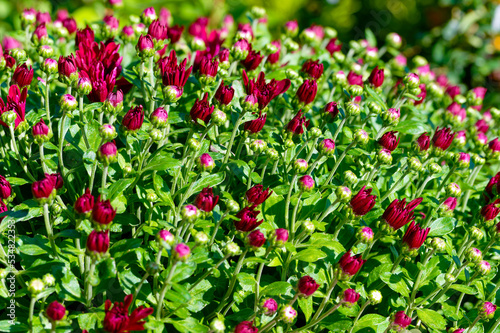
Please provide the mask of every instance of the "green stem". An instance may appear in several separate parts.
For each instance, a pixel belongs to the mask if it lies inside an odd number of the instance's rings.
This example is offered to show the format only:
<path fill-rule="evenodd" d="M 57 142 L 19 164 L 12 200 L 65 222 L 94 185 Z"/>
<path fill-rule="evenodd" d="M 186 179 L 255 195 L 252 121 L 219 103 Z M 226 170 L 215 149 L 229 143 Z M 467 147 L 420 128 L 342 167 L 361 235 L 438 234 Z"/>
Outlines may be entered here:
<path fill-rule="evenodd" d="M 295 236 L 295 228 L 296 218 L 301 199 L 303 192 L 304 191 L 300 191 L 297 199 L 297 203 L 294 207 L 293 213 L 292 216 L 290 229 L 291 237 L 290 239 L 293 240 Z"/>
<path fill-rule="evenodd" d="M 66 112 L 64 112 L 61 117 L 59 121 L 59 148 L 58 152 L 59 164 L 60 170 L 63 177 L 65 176 L 64 167 L 63 156 L 64 136 L 64 121 L 66 116 Z"/>
<path fill-rule="evenodd" d="M 417 292 L 419 288 L 420 281 L 422 277 L 423 273 L 423 270 L 419 270 L 419 272 L 415 281 L 410 299 L 409 305 L 410 311 L 412 311 L 411 308 L 415 300 Z M 432 249 L 426 256 L 423 261 L 421 265 L 425 266 L 433 254 L 435 253 L 436 249 Z M 411 317 L 411 312 L 408 313 L 409 316 Z"/>
<path fill-rule="evenodd" d="M 93 288 L 91 282 L 91 280 L 95 270 L 96 262 L 94 259 L 91 259 L 90 267 L 87 273 L 87 275 L 85 281 L 85 291 L 86 303 L 87 307 L 90 307 L 92 302 L 93 296 Z"/>
<path fill-rule="evenodd" d="M 102 179 L 101 186 L 101 194 L 103 197 L 103 201 L 105 198 L 105 194 L 104 192 L 106 188 L 106 184 L 108 172 L 109 165 L 105 165 L 103 169 Z"/>
<path fill-rule="evenodd" d="M 144 283 L 149 276 L 149 274 L 150 273 L 146 272 L 140 282 L 138 286 L 137 286 L 135 291 L 133 295 L 133 302 L 135 302 L 140 291 Z"/>
<path fill-rule="evenodd" d="M 404 180 L 405 177 L 410 173 L 410 169 L 407 169 L 401 176 L 393 185 L 387 193 L 380 199 L 380 203 L 381 203 L 387 199 L 396 189 L 400 182 Z"/>
<path fill-rule="evenodd" d="M 296 181 L 298 176 L 299 175 L 295 174 L 292 179 L 290 185 L 289 189 L 285 203 L 285 224 L 288 230 L 290 230 L 290 227 L 288 219 L 289 219 L 289 210 L 291 194 L 295 186 Z"/>
<path fill-rule="evenodd" d="M 414 197 L 415 198 L 420 197 L 420 196 L 425 188 L 428 182 L 432 179 L 432 175 L 430 175 L 426 177 L 422 184 L 417 191 Z"/>
<path fill-rule="evenodd" d="M 481 318 L 482 317 L 478 315 L 472 324 L 471 324 L 466 332 L 467 333 L 473 332 L 472 331 L 473 327 L 474 328 Z"/>
<path fill-rule="evenodd" d="M 228 299 L 231 295 L 236 283 L 237 277 L 243 265 L 244 260 L 246 255 L 249 249 L 245 249 L 242 254 L 241 254 L 236 266 L 235 271 L 233 272 L 231 280 L 228 288 L 225 294 L 215 312 L 216 313 L 220 312 L 220 311 L 225 305 Z"/>
<path fill-rule="evenodd" d="M 229 212 L 229 210 L 227 210 L 222 216 L 220 220 L 216 224 L 213 232 L 209 243 L 208 248 L 210 248 L 213 243 L 214 243 L 216 235 L 220 226 L 222 222 Z"/>
<path fill-rule="evenodd" d="M 230 253 L 219 260 L 216 264 L 208 269 L 207 270 L 200 278 L 198 278 L 196 282 L 189 287 L 188 291 L 190 291 L 192 290 L 207 277 L 215 270 L 226 260 L 230 257 Z"/>
<path fill-rule="evenodd" d="M 338 236 L 342 228 L 349 220 L 345 218 L 344 217 L 336 227 L 333 235 L 333 239 L 336 240 L 338 239 Z"/>
<path fill-rule="evenodd" d="M 312 319 L 312 321 L 315 321 L 320 316 L 326 305 L 330 299 L 332 293 L 338 281 L 339 280 L 335 277 L 331 283 L 324 298 L 323 299 L 322 303 L 321 303 Z"/>
<path fill-rule="evenodd" d="M 231 152 L 231 151 L 238 128 L 240 125 L 246 112 L 244 110 L 238 118 L 233 129 L 229 143 L 227 149 L 223 162 L 223 164 L 226 164 L 228 162 Z"/>
<path fill-rule="evenodd" d="M 491 333 L 496 332 L 497 329 L 500 325 L 500 318 L 498 319 L 497 320 L 487 333 Z"/>
<path fill-rule="evenodd" d="M 48 74 L 46 75 L 45 96 L 45 105 L 46 113 L 48 120 L 49 124 L 49 128 L 52 129 L 51 117 L 50 112 L 50 106 L 49 102 L 50 90 L 50 74 Z"/>
<path fill-rule="evenodd" d="M 394 263 L 391 270 L 391 274 L 395 272 L 396 268 L 397 268 L 404 257 L 404 256 L 401 252 L 398 256 L 398 257 Z"/>
<path fill-rule="evenodd" d="M 80 119 L 82 126 L 81 130 L 83 139 L 84 139 L 85 145 L 87 149 L 87 151 L 90 147 L 90 145 L 86 134 L 85 125 L 84 103 L 84 97 L 85 96 L 81 95 L 79 97 L 79 107 Z"/>
<path fill-rule="evenodd" d="M 322 222 L 328 215 L 334 211 L 334 207 L 338 202 L 339 204 L 339 200 L 338 198 L 322 213 L 323 214 L 319 217 L 318 222 Z"/>
<path fill-rule="evenodd" d="M 159 320 L 161 316 L 163 305 L 164 297 L 170 286 L 170 282 L 173 276 L 177 262 L 174 262 L 171 266 L 169 272 L 162 288 L 160 294 L 158 301 L 158 305 L 156 315 L 156 319 Z"/>
<path fill-rule="evenodd" d="M 42 141 L 39 145 L 40 162 L 41 162 L 43 172 L 45 173 L 49 173 L 49 172 L 45 163 L 44 150 L 43 143 Z"/>
<path fill-rule="evenodd" d="M 22 169 L 23 169 L 30 180 L 31 182 L 35 182 L 36 180 L 32 175 L 28 169 L 27 165 L 24 162 L 22 157 L 19 152 L 19 150 L 17 144 L 15 140 L 15 135 L 14 126 L 10 124 L 9 128 L 11 136 L 11 142 L 15 152 L 18 160 L 21 165 Z"/>
<path fill-rule="evenodd" d="M 344 117 L 337 128 L 334 134 L 332 139 L 334 140 L 332 141 L 336 141 L 336 140 L 338 136 L 338 135 L 342 129 L 345 124 L 346 120 L 347 122 L 347 117 Z"/>
<path fill-rule="evenodd" d="M 30 332 L 33 333 L 34 331 L 33 321 L 34 309 L 36 302 L 36 296 L 32 296 L 31 300 L 30 301 L 29 314 Z"/>
<path fill-rule="evenodd" d="M 368 299 L 362 306 L 359 311 L 354 321 L 353 320 L 353 324 L 349 330 L 348 333 L 352 333 L 353 330 L 356 324 L 361 316 L 361 315 L 369 304 L 370 304 L 370 301 Z"/>
<path fill-rule="evenodd" d="M 53 253 L 53 254 L 56 259 L 58 258 L 58 254 L 54 238 L 51 224 L 49 214 L 49 209 L 48 204 L 44 204 L 43 207 L 43 212 L 46 230 L 48 239 L 50 243 Z"/>
<path fill-rule="evenodd" d="M 348 145 L 344 151 L 337 160 L 327 179 L 323 185 L 321 189 L 322 190 L 330 183 L 335 174 L 335 173 L 343 159 L 344 159 L 347 153 L 351 148 L 355 146 L 356 143 L 353 141 Z"/>

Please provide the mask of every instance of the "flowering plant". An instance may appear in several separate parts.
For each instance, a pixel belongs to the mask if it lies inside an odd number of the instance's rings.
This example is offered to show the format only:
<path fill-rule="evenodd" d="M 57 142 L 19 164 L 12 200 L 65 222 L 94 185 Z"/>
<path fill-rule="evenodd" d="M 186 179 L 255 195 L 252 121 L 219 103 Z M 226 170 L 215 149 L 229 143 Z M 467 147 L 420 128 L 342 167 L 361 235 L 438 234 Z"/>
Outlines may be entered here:
<path fill-rule="evenodd" d="M 213 31 L 208 18 L 201 17 L 186 27 L 175 25 L 168 9 L 146 8 L 131 26 L 120 27 L 119 19 L 110 10 L 100 23 L 80 29 L 64 10 L 55 17 L 28 8 L 20 15 L 25 34 L 4 39 L 1 62 L 0 197 L 1 241 L 0 300 L 5 310 L 0 327 L 10 332 L 234 332 L 381 332 L 409 330 L 435 332 L 496 331 L 500 325 L 495 305 L 499 288 L 498 263 L 500 188 L 498 127 L 500 110 L 482 104 L 487 89 L 479 87 L 467 90 L 447 80 L 446 73 L 434 73 L 426 59 L 418 56 L 408 63 L 402 52 L 402 37 L 392 32 L 380 46 L 369 31 L 366 39 L 340 43 L 334 29 L 315 25 L 302 29 L 294 21 L 286 23 L 278 40 L 268 31 L 265 9 L 254 8 L 248 12 L 249 22 L 234 23 L 230 15 Z M 122 1 L 108 1 L 112 9 Z"/>

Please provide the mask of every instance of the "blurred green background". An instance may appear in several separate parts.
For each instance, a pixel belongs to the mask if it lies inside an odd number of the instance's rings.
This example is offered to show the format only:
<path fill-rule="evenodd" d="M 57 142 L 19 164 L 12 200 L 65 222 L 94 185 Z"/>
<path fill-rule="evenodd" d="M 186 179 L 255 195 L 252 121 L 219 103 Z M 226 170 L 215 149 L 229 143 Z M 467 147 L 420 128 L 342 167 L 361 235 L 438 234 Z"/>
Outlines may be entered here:
<path fill-rule="evenodd" d="M 456 82 L 462 81 L 469 86 L 484 85 L 490 90 L 498 90 L 500 78 L 500 71 L 496 72 L 500 42 L 500 37 L 495 41 L 496 34 L 492 30 L 492 22 L 495 8 L 499 5 L 499 1 L 463 0 L 261 0 L 123 0 L 124 6 L 116 12 L 120 19 L 121 26 L 127 24 L 129 15 L 139 15 L 145 7 L 154 6 L 157 10 L 163 6 L 171 10 L 175 24 L 188 24 L 200 16 L 209 16 L 216 25 L 226 13 L 232 14 L 236 21 L 245 19 L 245 12 L 254 5 L 266 8 L 268 15 L 268 23 L 271 30 L 278 32 L 284 22 L 294 19 L 298 20 L 301 29 L 313 23 L 333 27 L 338 30 L 340 40 L 344 42 L 354 39 L 363 38 L 365 29 L 369 27 L 381 41 L 388 32 L 396 32 L 403 36 L 407 47 L 404 55 L 411 57 L 416 54 L 421 54 L 433 62 L 435 67 L 448 66 L 451 79 Z M 61 8 L 66 8 L 82 27 L 87 22 L 97 21 L 104 16 L 107 0 L 0 0 L 0 35 L 4 35 L 14 27 L 19 27 L 19 13 L 23 8 L 30 7 L 54 13 Z"/>

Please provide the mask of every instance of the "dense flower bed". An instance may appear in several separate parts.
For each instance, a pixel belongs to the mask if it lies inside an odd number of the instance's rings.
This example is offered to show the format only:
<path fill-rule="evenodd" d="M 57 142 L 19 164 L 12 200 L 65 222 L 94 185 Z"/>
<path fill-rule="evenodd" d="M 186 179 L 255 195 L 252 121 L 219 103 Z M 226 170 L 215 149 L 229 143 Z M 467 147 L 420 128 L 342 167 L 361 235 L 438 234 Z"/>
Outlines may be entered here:
<path fill-rule="evenodd" d="M 207 18 L 201 17 L 187 27 L 176 25 L 168 10 L 148 8 L 128 26 L 121 27 L 111 8 L 102 21 L 80 30 L 66 11 L 59 11 L 56 17 L 27 8 L 21 15 L 23 31 L 15 31 L 3 41 L 1 100 L 0 167 L 1 253 L 0 332 L 125 332 L 147 330 L 151 332 L 380 332 L 411 330 L 415 332 L 498 332 L 500 321 L 495 305 L 500 282 L 497 274 L 498 258 L 500 188 L 498 127 L 500 110 L 483 106 L 486 88 L 465 89 L 418 56 L 409 63 L 402 52 L 403 38 L 393 32 L 380 47 L 370 30 L 364 40 L 341 42 L 331 27 L 312 26 L 300 30 L 297 22 L 288 22 L 277 35 L 268 32 L 264 8 L 254 8 L 248 12 L 249 22 L 234 23 L 229 15 L 215 30 Z"/>

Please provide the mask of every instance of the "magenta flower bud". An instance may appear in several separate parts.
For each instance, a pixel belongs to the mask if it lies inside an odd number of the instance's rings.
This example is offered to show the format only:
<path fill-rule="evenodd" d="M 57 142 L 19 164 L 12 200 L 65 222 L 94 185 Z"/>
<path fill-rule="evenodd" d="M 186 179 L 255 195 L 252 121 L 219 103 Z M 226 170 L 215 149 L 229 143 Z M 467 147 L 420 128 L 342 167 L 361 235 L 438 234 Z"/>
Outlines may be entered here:
<path fill-rule="evenodd" d="M 117 149 L 116 145 L 114 141 L 110 141 L 105 143 L 101 145 L 98 151 L 98 157 L 101 162 L 106 165 L 110 165 L 112 163 L 116 162 L 118 153 L 117 154 Z"/>
<path fill-rule="evenodd" d="M 84 95 L 88 95 L 92 90 L 92 83 L 90 79 L 86 77 L 80 77 L 77 82 L 77 91 L 80 95 L 80 96 Z M 107 96 L 109 97 L 112 93 L 109 93 L 111 94 Z"/>
<path fill-rule="evenodd" d="M 76 61 L 73 55 L 68 55 L 70 56 L 64 57 L 60 56 L 59 60 L 58 61 L 58 71 L 60 79 L 64 80 L 66 82 L 76 81 L 78 79 L 78 75 L 77 70 Z"/>
<path fill-rule="evenodd" d="M 296 95 L 298 102 L 304 105 L 307 105 L 313 102 L 314 98 L 316 97 L 317 91 L 317 84 L 315 80 L 311 79 L 312 80 L 305 80 L 298 89 Z"/>
<path fill-rule="evenodd" d="M 199 193 L 195 200 L 195 206 L 199 209 L 205 212 L 209 212 L 213 211 L 219 200 L 219 196 L 214 196 L 213 191 L 213 189 L 209 187 L 206 187 Z"/>
<path fill-rule="evenodd" d="M 78 105 L 78 103 L 75 97 L 70 94 L 66 94 L 61 97 L 60 102 L 61 110 L 62 108 L 63 112 L 70 112 L 76 109 Z"/>
<path fill-rule="evenodd" d="M 135 31 L 133 27 L 131 26 L 124 26 L 122 30 L 122 36 L 126 41 L 131 42 L 134 40 L 135 35 Z"/>
<path fill-rule="evenodd" d="M 466 132 L 464 131 L 459 131 L 455 133 L 457 134 L 456 135 L 454 140 L 456 140 L 456 145 L 460 147 L 466 146 L 465 145 L 467 140 L 466 139 Z M 486 140 L 484 144 L 487 142 L 487 137 Z M 485 134 L 481 133 L 479 133 L 483 135 Z"/>
<path fill-rule="evenodd" d="M 400 329 L 406 329 L 411 323 L 411 317 L 407 316 L 404 311 L 398 311 L 394 316 L 393 322 L 392 325 L 399 328 Z"/>
<path fill-rule="evenodd" d="M 426 135 L 428 133 L 426 132 L 420 135 L 420 136 L 415 143 L 415 148 L 420 152 L 424 152 L 428 150 L 430 146 L 430 137 Z"/>
<path fill-rule="evenodd" d="M 251 46 L 249 42 L 245 39 L 240 39 L 234 43 L 231 49 L 232 56 L 236 59 L 246 59 L 248 56 L 251 49 Z"/>
<path fill-rule="evenodd" d="M 10 183 L 4 176 L 0 175 L 0 199 L 4 199 L 3 200 L 10 198 L 12 194 L 12 188 Z"/>
<path fill-rule="evenodd" d="M 343 273 L 349 276 L 354 276 L 360 270 L 362 266 L 362 265 L 367 261 L 362 259 L 361 255 L 353 256 L 351 256 L 351 251 L 349 250 L 340 259 L 338 264 Z"/>
<path fill-rule="evenodd" d="M 301 191 L 308 192 L 312 191 L 314 189 L 315 183 L 312 177 L 308 175 L 304 175 L 298 179 L 298 185 L 301 190 Z"/>
<path fill-rule="evenodd" d="M 40 24 L 44 23 L 48 23 L 52 22 L 52 19 L 50 13 L 46 12 L 37 12 L 36 17 L 36 22 Z"/>
<path fill-rule="evenodd" d="M 363 227 L 359 229 L 357 234 L 358 238 L 361 242 L 365 244 L 369 244 L 373 241 L 374 235 L 374 234 L 373 230 L 369 227 Z"/>
<path fill-rule="evenodd" d="M 221 50 L 220 50 L 218 54 L 217 55 L 219 62 L 220 67 L 226 69 L 230 68 L 226 66 L 230 65 L 229 64 L 229 59 L 230 53 L 229 49 L 225 48 Z"/>
<path fill-rule="evenodd" d="M 248 54 L 246 58 L 240 62 L 243 67 L 248 71 L 251 71 L 257 69 L 261 63 L 264 57 L 263 57 L 260 52 L 261 51 L 257 52 L 255 50 L 251 49 Z"/>
<path fill-rule="evenodd" d="M 392 108 L 391 108 L 386 111 L 384 111 L 381 113 L 381 117 L 382 119 L 390 124 L 394 124 L 398 122 L 400 118 L 400 109 Z"/>
<path fill-rule="evenodd" d="M 167 230 L 163 229 L 159 231 L 156 237 L 158 242 L 164 247 L 167 247 L 166 245 L 170 246 L 174 244 L 175 240 L 175 239 L 174 235 Z"/>
<path fill-rule="evenodd" d="M 500 208 L 496 207 L 500 204 L 500 199 L 498 199 L 491 203 L 486 205 L 482 207 L 480 212 L 482 216 L 485 221 L 489 221 L 493 220 L 497 217 L 500 212 Z"/>
<path fill-rule="evenodd" d="M 18 85 L 20 89 L 22 89 L 30 85 L 32 81 L 33 77 L 34 71 L 32 68 L 28 68 L 26 64 L 24 63 L 16 68 L 12 77 L 12 81 L 13 83 Z"/>
<path fill-rule="evenodd" d="M 68 17 L 62 21 L 63 27 L 67 29 L 69 36 L 77 31 L 77 24 L 75 19 L 71 18 Z"/>
<path fill-rule="evenodd" d="M 478 263 L 476 267 L 478 272 L 483 275 L 488 275 L 491 271 L 491 264 L 488 262 L 484 260 L 482 260 L 482 261 Z"/>
<path fill-rule="evenodd" d="M 235 92 L 234 88 L 233 87 L 224 85 L 224 81 L 222 81 L 214 96 L 215 100 L 220 104 L 226 106 L 230 104 L 234 96 Z"/>
<path fill-rule="evenodd" d="M 80 43 L 86 44 L 88 45 L 95 41 L 94 31 L 88 26 L 84 29 L 76 31 L 75 41 L 75 45 L 80 45 Z"/>
<path fill-rule="evenodd" d="M 64 184 L 63 178 L 62 178 L 61 174 L 58 173 L 48 174 L 46 172 L 45 177 L 50 179 L 53 182 L 54 186 L 55 189 L 58 190 L 62 188 Z"/>
<path fill-rule="evenodd" d="M 308 276 L 302 276 L 298 282 L 297 286 L 297 290 L 299 294 L 300 297 L 308 297 L 312 295 L 320 286 L 312 277 Z"/>
<path fill-rule="evenodd" d="M 158 20 L 154 20 L 150 25 L 148 29 L 148 33 L 152 38 L 152 39 L 157 41 L 161 40 L 165 40 L 167 37 L 167 26 L 163 24 Z"/>
<path fill-rule="evenodd" d="M 200 169 L 200 170 L 204 171 L 209 172 L 214 168 L 215 164 L 214 160 L 212 158 L 208 153 L 203 153 L 197 160 L 197 164 Z"/>
<path fill-rule="evenodd" d="M 117 92 L 116 93 L 112 92 L 109 93 L 105 102 L 105 109 L 108 113 L 112 114 L 116 114 L 120 113 L 123 109 L 123 94 L 122 90 L 117 90 Z"/>
<path fill-rule="evenodd" d="M 493 198 L 500 193 L 500 172 L 490 179 L 486 187 L 485 186 L 484 194 L 483 194 L 486 200 L 487 201 L 488 201 Z"/>
<path fill-rule="evenodd" d="M 182 35 L 183 29 L 184 31 L 184 26 L 174 25 L 176 26 L 169 27 L 168 31 L 167 32 L 168 39 L 169 39 L 171 44 L 173 44 L 177 43 L 180 39 Z"/>
<path fill-rule="evenodd" d="M 457 329 L 453 330 L 452 328 L 452 330 L 448 332 L 453 333 L 462 333 L 466 330 L 464 329 Z"/>
<path fill-rule="evenodd" d="M 482 260 L 482 253 L 479 249 L 475 248 L 469 248 L 469 249 L 466 253 L 466 258 L 470 261 L 477 264 L 481 262 Z"/>
<path fill-rule="evenodd" d="M 344 306 L 349 307 L 349 308 L 356 304 L 360 297 L 360 294 L 358 293 L 353 289 L 347 289 L 343 291 L 343 293 L 341 302 L 343 305 Z"/>
<path fill-rule="evenodd" d="M 467 114 L 466 110 L 461 107 L 461 105 L 456 102 L 454 102 L 448 106 L 447 111 L 453 119 L 455 119 L 458 123 L 462 123 L 465 121 Z M 476 122 L 476 126 L 477 128 L 477 124 Z M 487 127 L 486 130 L 487 132 Z"/>
<path fill-rule="evenodd" d="M 478 132 L 481 132 L 485 134 L 488 132 L 489 128 L 489 126 L 487 122 L 484 119 L 480 119 L 475 123 L 475 127 Z"/>
<path fill-rule="evenodd" d="M 455 209 L 457 205 L 457 198 L 453 197 L 449 197 L 444 201 L 442 206 L 443 206 L 445 210 L 450 211 L 456 210 Z"/>
<path fill-rule="evenodd" d="M 211 58 L 204 56 L 199 63 L 199 66 L 195 67 L 195 69 L 198 73 L 200 77 L 200 81 L 202 84 L 206 81 L 208 83 L 212 83 L 214 78 L 216 77 L 218 70 L 219 63 L 216 58 Z M 212 78 L 212 80 L 204 80 L 204 78 Z"/>
<path fill-rule="evenodd" d="M 298 34 L 299 28 L 298 22 L 295 20 L 291 21 L 289 21 L 285 23 L 284 28 L 286 35 L 290 37 L 294 37 Z"/>
<path fill-rule="evenodd" d="M 34 182 L 31 187 L 32 193 L 35 199 L 41 203 L 45 203 L 46 201 L 50 201 L 55 195 L 56 191 L 55 186 L 53 179 L 49 177 L 45 177 L 42 180 Z"/>
<path fill-rule="evenodd" d="M 417 198 L 406 204 L 406 199 L 400 200 L 396 199 L 387 207 L 382 216 L 382 220 L 386 222 L 394 231 L 399 229 L 414 219 L 414 214 L 413 210 L 423 201 L 423 198 Z"/>
<path fill-rule="evenodd" d="M 379 69 L 377 65 L 372 71 L 368 79 L 369 83 L 375 87 L 376 88 L 380 87 L 383 84 L 384 80 L 384 69 Z"/>
<path fill-rule="evenodd" d="M 324 69 L 323 63 L 319 63 L 319 60 L 313 61 L 312 59 L 308 59 L 302 66 L 301 71 L 302 72 L 306 75 L 315 80 L 317 80 L 322 76 Z"/>
<path fill-rule="evenodd" d="M 47 73 L 52 74 L 57 72 L 58 70 L 58 63 L 55 59 L 49 58 L 48 58 L 44 60 L 44 61 L 41 65 L 42 70 Z"/>
<path fill-rule="evenodd" d="M 455 135 L 451 130 L 450 128 L 445 128 L 439 129 L 439 127 L 438 127 L 432 139 L 433 146 L 442 150 L 443 151 L 449 148 L 449 147 L 453 141 Z"/>
<path fill-rule="evenodd" d="M 363 85 L 363 80 L 362 75 L 359 75 L 352 71 L 350 71 L 347 76 L 347 81 L 349 84 L 350 85 L 357 85 L 362 87 Z"/>
<path fill-rule="evenodd" d="M 258 333 L 258 331 L 259 331 L 257 327 L 253 326 L 253 322 L 249 321 L 244 321 L 235 326 L 234 333 Z"/>
<path fill-rule="evenodd" d="M 185 261 L 189 258 L 190 254 L 190 250 L 189 246 L 183 243 L 178 243 L 173 249 L 173 257 L 180 261 Z"/>
<path fill-rule="evenodd" d="M 167 126 L 168 124 L 168 112 L 162 107 L 158 107 L 160 108 L 155 109 L 151 115 L 150 118 L 151 123 L 157 128 L 163 128 Z"/>
<path fill-rule="evenodd" d="M 331 139 L 325 139 L 320 142 L 319 147 L 318 147 L 321 154 L 325 155 L 330 157 L 334 155 L 335 151 L 335 142 Z"/>
<path fill-rule="evenodd" d="M 198 215 L 198 210 L 196 206 L 189 204 L 187 205 L 186 205 L 182 208 L 181 213 L 182 220 L 192 223 L 196 221 L 198 219 L 199 213 Z"/>
<path fill-rule="evenodd" d="M 480 310 L 480 314 L 483 319 L 489 319 L 493 318 L 497 307 L 493 303 L 489 302 L 484 302 L 481 307 Z"/>
<path fill-rule="evenodd" d="M 279 41 L 273 41 L 267 46 L 273 49 L 273 51 L 276 50 L 276 52 L 270 54 L 267 59 L 267 63 L 274 65 L 278 63 L 280 58 L 281 52 L 281 42 Z"/>
<path fill-rule="evenodd" d="M 157 15 L 155 11 L 154 7 L 149 7 L 145 9 L 142 14 L 142 17 L 146 24 L 147 24 L 157 19 Z"/>
<path fill-rule="evenodd" d="M 422 229 L 419 225 L 412 221 L 409 226 L 404 235 L 402 241 L 407 245 L 410 250 L 419 249 L 423 245 L 430 230 L 430 228 Z"/>
<path fill-rule="evenodd" d="M 48 41 L 48 35 L 45 23 L 40 23 L 35 29 L 32 36 L 32 40 L 37 47 L 40 44 L 46 44 Z"/>
<path fill-rule="evenodd" d="M 350 206 L 353 212 L 357 216 L 363 216 L 367 214 L 371 210 L 375 204 L 376 200 L 376 195 L 371 195 L 372 189 L 366 189 L 366 186 L 362 186 L 364 187 L 352 198 L 350 202 Z"/>
<path fill-rule="evenodd" d="M 277 246 L 281 246 L 288 241 L 289 235 L 289 233 L 287 229 L 280 228 L 275 230 L 274 239 L 276 247 Z"/>
<path fill-rule="evenodd" d="M 101 201 L 100 194 L 97 201 L 94 205 L 92 211 L 92 218 L 93 222 L 102 226 L 107 226 L 112 222 L 116 215 L 116 210 L 112 206 L 109 200 Z"/>
<path fill-rule="evenodd" d="M 264 245 L 266 241 L 266 239 L 264 235 L 261 231 L 257 230 L 254 230 L 247 235 L 247 242 L 250 247 L 254 250 L 256 250 Z"/>
<path fill-rule="evenodd" d="M 310 121 L 306 120 L 305 113 L 304 115 L 300 109 L 299 112 L 290 121 L 287 126 L 287 131 L 293 134 L 294 135 L 299 135 L 303 134 L 304 130 L 304 126 L 306 129 L 309 125 Z"/>
<path fill-rule="evenodd" d="M 470 164 L 471 157 L 470 155 L 466 153 L 460 152 L 458 155 L 458 164 L 460 168 L 468 168 Z"/>
<path fill-rule="evenodd" d="M 24 9 L 22 13 L 21 14 L 21 19 L 24 25 L 30 25 L 34 23 L 35 24 L 37 11 L 35 9 L 31 8 L 27 9 Z"/>
<path fill-rule="evenodd" d="M 414 88 L 419 87 L 420 83 L 420 79 L 418 75 L 414 73 L 410 73 L 404 77 L 404 83 L 408 85 L 410 88 Z"/>
<path fill-rule="evenodd" d="M 265 124 L 267 116 L 266 114 L 262 115 L 260 111 L 259 113 L 259 117 L 253 120 L 248 121 L 244 123 L 244 130 L 249 132 L 251 134 L 255 134 L 260 132 L 263 128 Z"/>
<path fill-rule="evenodd" d="M 147 35 L 141 35 L 136 46 L 136 48 L 139 54 L 139 56 L 144 57 L 150 57 L 155 54 L 154 53 L 154 44 L 153 39 L 149 34 Z"/>
<path fill-rule="evenodd" d="M 272 316 L 278 309 L 278 304 L 275 300 L 271 298 L 268 298 L 263 301 L 261 308 L 264 314 L 265 314 L 268 316 Z"/>
<path fill-rule="evenodd" d="M 330 54 L 332 56 L 335 54 L 333 53 L 340 52 L 342 49 L 342 43 L 339 42 L 337 38 L 331 38 L 325 48 Z"/>
<path fill-rule="evenodd" d="M 41 120 L 33 126 L 32 131 L 32 135 L 34 136 L 35 142 L 39 143 L 40 144 L 49 140 L 52 136 L 50 129 L 45 123 L 43 119 L 39 119 Z"/>
<path fill-rule="evenodd" d="M 86 246 L 88 253 L 95 255 L 101 255 L 107 253 L 109 246 L 110 241 L 109 238 L 108 230 L 103 231 L 99 231 L 93 230 L 89 235 L 87 239 Z"/>
<path fill-rule="evenodd" d="M 332 119 L 330 120 L 335 120 L 335 119 L 339 113 L 339 110 L 337 102 L 330 102 L 324 107 L 323 111 L 325 115 L 326 114 Z"/>
<path fill-rule="evenodd" d="M 272 192 L 268 187 L 265 191 L 262 185 L 254 185 L 253 187 L 249 189 L 246 193 L 245 198 L 249 203 L 257 206 L 261 204 L 271 196 Z"/>
<path fill-rule="evenodd" d="M 122 126 L 127 130 L 125 131 L 134 132 L 140 129 L 143 123 L 144 119 L 144 114 L 143 107 L 144 106 L 140 105 L 133 108 L 132 108 L 127 112 L 122 121 Z"/>
<path fill-rule="evenodd" d="M 215 107 L 210 105 L 208 101 L 208 93 L 205 93 L 205 94 L 202 100 L 196 99 L 196 100 L 193 106 L 190 111 L 190 116 L 192 121 L 196 124 L 198 124 L 198 119 L 203 121 L 206 125 L 210 121 L 212 113 L 213 113 Z"/>
<path fill-rule="evenodd" d="M 57 301 L 54 301 L 48 305 L 46 309 L 45 313 L 47 317 L 50 321 L 55 322 L 62 320 L 65 317 L 66 313 L 66 308 L 61 304 Z"/>
<path fill-rule="evenodd" d="M 107 15 L 103 18 L 104 26 L 106 32 L 115 33 L 117 30 L 118 32 L 119 24 L 119 20 L 115 17 L 112 15 Z"/>
<path fill-rule="evenodd" d="M 88 188 L 87 187 L 84 194 L 77 199 L 74 205 L 74 208 L 77 213 L 81 215 L 90 215 L 94 205 L 94 196 L 90 193 L 90 189 Z"/>
<path fill-rule="evenodd" d="M 459 86 L 455 86 L 451 85 L 447 87 L 445 92 L 453 99 L 456 98 L 454 97 L 461 94 L 461 90 Z"/>
<path fill-rule="evenodd" d="M 250 207 L 246 207 L 239 211 L 235 216 L 240 219 L 239 221 L 235 220 L 234 224 L 237 231 L 246 232 L 252 231 L 258 227 L 264 220 L 257 221 L 257 217 L 260 211 L 255 211 L 255 205 Z"/>
<path fill-rule="evenodd" d="M 494 138 L 496 139 L 491 140 L 488 144 L 489 149 L 491 154 L 496 155 L 500 152 L 500 142 L 498 138 Z"/>
<path fill-rule="evenodd" d="M 384 148 L 392 152 L 396 149 L 399 143 L 400 139 L 395 136 L 398 132 L 396 131 L 389 131 L 384 134 L 378 141 L 379 144 Z"/>

